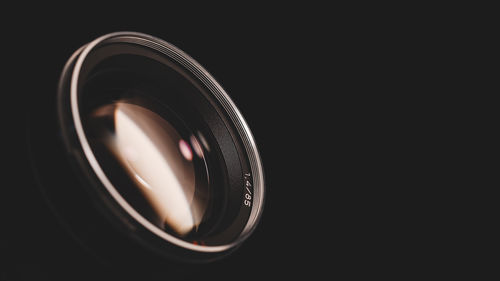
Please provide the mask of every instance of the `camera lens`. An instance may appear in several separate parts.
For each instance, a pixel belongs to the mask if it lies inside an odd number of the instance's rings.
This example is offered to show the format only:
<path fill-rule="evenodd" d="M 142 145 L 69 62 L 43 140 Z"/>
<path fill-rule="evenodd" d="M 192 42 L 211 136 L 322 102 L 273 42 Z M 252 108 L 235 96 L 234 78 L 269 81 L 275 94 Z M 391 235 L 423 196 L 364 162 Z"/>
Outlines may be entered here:
<path fill-rule="evenodd" d="M 215 195 L 211 195 L 207 162 L 204 155 L 209 155 L 207 148 L 203 148 L 196 133 L 171 118 L 162 117 L 160 111 L 153 110 L 136 101 L 128 100 L 117 100 L 112 103 L 100 106 L 88 116 L 87 136 L 89 136 L 91 147 L 107 176 L 130 205 L 156 226 L 184 239 L 191 237 L 190 241 L 196 238 L 202 222 L 210 221 L 210 213 L 209 204 Z"/>
<path fill-rule="evenodd" d="M 76 174 L 79 184 L 70 191 L 44 187 L 49 200 L 73 234 L 91 248 L 102 248 L 103 238 L 98 235 L 81 234 L 86 225 L 75 218 L 86 220 L 81 208 L 89 208 L 80 203 L 67 203 L 70 197 L 85 198 L 95 217 L 104 218 L 116 237 L 122 237 L 139 248 L 174 259 L 193 261 L 206 261 L 219 258 L 236 249 L 254 230 L 262 212 L 264 193 L 263 171 L 259 155 L 249 128 L 233 102 L 212 76 L 193 59 L 173 45 L 154 37 L 139 33 L 121 32 L 102 36 L 77 50 L 65 65 L 60 81 L 57 105 L 58 111 L 57 119 L 61 142 L 70 166 L 68 173 Z"/>

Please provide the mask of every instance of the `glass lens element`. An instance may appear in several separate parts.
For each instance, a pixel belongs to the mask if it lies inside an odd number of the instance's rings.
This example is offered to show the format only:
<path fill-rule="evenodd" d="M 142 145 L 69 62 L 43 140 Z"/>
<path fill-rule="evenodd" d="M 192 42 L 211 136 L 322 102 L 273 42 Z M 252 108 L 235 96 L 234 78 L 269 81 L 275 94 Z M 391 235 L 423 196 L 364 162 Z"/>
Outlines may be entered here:
<path fill-rule="evenodd" d="M 141 201 L 132 206 L 142 213 L 151 213 L 149 219 L 162 228 L 173 231 L 177 236 L 184 237 L 196 231 L 207 211 L 209 196 L 208 174 L 202 146 L 195 135 L 186 130 L 177 130 L 174 125 L 158 114 L 143 106 L 124 101 L 120 101 L 98 107 L 89 115 L 94 128 L 94 138 L 113 160 L 119 167 L 129 178 L 130 186 L 137 189 L 131 193 L 142 195 Z M 124 198 L 131 202 L 134 198 Z M 122 192 L 126 197 L 127 192 Z"/>

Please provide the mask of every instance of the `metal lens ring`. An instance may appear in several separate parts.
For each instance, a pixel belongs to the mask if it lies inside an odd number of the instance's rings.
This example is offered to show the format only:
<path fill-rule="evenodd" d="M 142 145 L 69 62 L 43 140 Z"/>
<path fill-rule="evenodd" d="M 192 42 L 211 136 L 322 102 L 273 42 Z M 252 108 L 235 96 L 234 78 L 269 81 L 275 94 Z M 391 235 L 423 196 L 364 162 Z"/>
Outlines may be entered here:
<path fill-rule="evenodd" d="M 119 32 L 102 36 L 79 49 L 69 60 L 63 72 L 59 94 L 59 116 L 62 134 L 68 150 L 85 160 L 78 162 L 82 169 L 92 171 L 84 175 L 94 178 L 94 187 L 107 193 L 120 210 L 149 233 L 177 247 L 196 252 L 217 253 L 235 248 L 251 234 L 260 218 L 264 201 L 264 181 L 262 164 L 252 135 L 243 117 L 225 91 L 206 70 L 187 54 L 167 42 L 145 34 L 130 32 Z"/>

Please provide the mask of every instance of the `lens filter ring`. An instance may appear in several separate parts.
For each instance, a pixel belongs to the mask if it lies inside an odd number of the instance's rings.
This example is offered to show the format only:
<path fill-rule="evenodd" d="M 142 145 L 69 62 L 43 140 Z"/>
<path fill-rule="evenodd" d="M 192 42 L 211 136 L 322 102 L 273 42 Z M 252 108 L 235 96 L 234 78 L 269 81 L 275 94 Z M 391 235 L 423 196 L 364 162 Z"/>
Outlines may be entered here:
<path fill-rule="evenodd" d="M 69 61 L 63 72 L 62 83 L 68 86 L 61 86 L 59 110 L 63 137 L 69 151 L 76 151 L 84 158 L 83 165 L 90 168 L 100 184 L 120 207 L 139 224 L 152 234 L 171 244 L 188 251 L 203 253 L 218 253 L 229 251 L 242 243 L 254 230 L 262 214 L 264 202 L 264 179 L 262 163 L 254 139 L 246 122 L 232 100 L 212 76 L 198 63 L 188 55 L 171 44 L 162 40 L 149 35 L 133 32 L 118 32 L 101 36 L 78 50 Z M 129 46 L 137 46 L 144 49 L 151 50 L 175 63 L 205 88 L 211 97 L 228 117 L 235 132 L 233 138 L 237 138 L 240 143 L 248 165 L 248 170 L 242 169 L 242 184 L 235 189 L 241 189 L 238 201 L 242 209 L 249 208 L 248 214 L 238 232 L 237 237 L 226 242 L 207 244 L 194 241 L 187 241 L 162 229 L 153 223 L 125 198 L 109 177 L 96 155 L 88 137 L 82 112 L 82 84 L 86 77 L 86 65 L 90 57 L 101 48 L 114 44 L 125 44 Z M 202 137 L 189 151 L 184 141 L 180 142 L 180 149 L 182 154 L 192 156 L 193 152 L 200 153 L 200 143 L 204 142 Z M 69 141 L 76 138 L 77 142 Z"/>

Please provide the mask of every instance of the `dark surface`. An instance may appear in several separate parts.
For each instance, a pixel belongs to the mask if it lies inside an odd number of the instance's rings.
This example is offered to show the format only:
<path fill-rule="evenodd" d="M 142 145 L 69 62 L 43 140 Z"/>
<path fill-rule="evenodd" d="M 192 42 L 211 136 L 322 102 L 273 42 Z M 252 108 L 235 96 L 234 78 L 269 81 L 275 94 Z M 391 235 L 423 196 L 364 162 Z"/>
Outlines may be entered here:
<path fill-rule="evenodd" d="M 174 44 L 200 62 L 222 85 L 236 103 L 252 130 L 263 159 L 267 191 L 264 215 L 255 233 L 231 256 L 221 261 L 205 265 L 197 272 L 190 272 L 190 280 L 202 278 L 209 280 L 248 280 L 276 278 L 282 279 L 291 278 L 331 279 L 330 276 L 357 275 L 373 269 L 371 260 L 379 258 L 370 248 L 374 244 L 367 241 L 367 232 L 377 231 L 369 225 L 358 230 L 358 226 L 366 216 L 357 214 L 357 198 L 351 197 L 353 188 L 362 193 L 360 179 L 369 175 L 355 175 L 351 168 L 359 157 L 359 151 L 351 148 L 359 139 L 349 137 L 357 128 L 348 128 L 359 116 L 349 111 L 351 98 L 347 89 L 351 83 L 346 56 L 352 56 L 350 46 L 346 46 L 342 28 L 328 25 L 315 11 L 308 13 L 312 19 L 288 13 L 286 9 L 258 10 L 247 14 L 231 13 L 201 17 L 188 13 L 176 13 L 171 11 L 162 17 L 149 16 L 145 11 L 140 18 L 117 12 L 102 18 L 91 13 L 57 15 L 49 24 L 39 15 L 26 16 L 18 29 L 9 31 L 2 55 L 9 73 L 4 73 L 2 124 L 9 133 L 3 135 L 5 145 L 17 148 L 8 151 L 8 159 L 14 163 L 6 173 L 11 177 L 24 178 L 23 171 L 27 166 L 17 154 L 25 134 L 20 121 L 25 117 L 31 95 L 55 95 L 58 79 L 65 62 L 76 49 L 101 35 L 116 31 L 137 31 L 153 35 Z M 106 280 L 100 272 L 85 272 L 95 280 Z M 21 263 L 16 272 L 28 272 L 36 279 L 36 271 L 24 269 Z M 335 48 L 325 44 L 332 40 L 343 46 Z M 338 55 L 336 62 L 328 59 L 333 53 Z M 11 274 L 4 280 L 16 280 L 15 274 Z M 360 200 L 369 201 L 364 193 Z"/>

